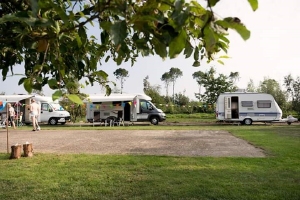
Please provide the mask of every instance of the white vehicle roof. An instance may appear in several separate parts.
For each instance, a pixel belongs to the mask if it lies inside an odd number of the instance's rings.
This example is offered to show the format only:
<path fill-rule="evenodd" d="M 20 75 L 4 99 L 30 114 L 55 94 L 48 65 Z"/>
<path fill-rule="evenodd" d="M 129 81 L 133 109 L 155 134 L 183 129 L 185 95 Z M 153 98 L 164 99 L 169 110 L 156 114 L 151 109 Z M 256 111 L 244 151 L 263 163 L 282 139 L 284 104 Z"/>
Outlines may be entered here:
<path fill-rule="evenodd" d="M 126 94 L 111 94 L 108 96 L 107 96 L 104 94 L 93 95 L 89 95 L 89 97 L 83 101 L 86 102 L 104 102 L 121 101 L 132 101 L 137 95 L 139 99 L 142 99 L 150 101 L 152 100 L 151 97 L 148 96 L 144 94 L 128 94 L 124 93 Z"/>
<path fill-rule="evenodd" d="M 13 102 L 18 102 L 24 99 L 26 99 L 34 97 L 34 95 L 0 95 L 0 101 Z"/>

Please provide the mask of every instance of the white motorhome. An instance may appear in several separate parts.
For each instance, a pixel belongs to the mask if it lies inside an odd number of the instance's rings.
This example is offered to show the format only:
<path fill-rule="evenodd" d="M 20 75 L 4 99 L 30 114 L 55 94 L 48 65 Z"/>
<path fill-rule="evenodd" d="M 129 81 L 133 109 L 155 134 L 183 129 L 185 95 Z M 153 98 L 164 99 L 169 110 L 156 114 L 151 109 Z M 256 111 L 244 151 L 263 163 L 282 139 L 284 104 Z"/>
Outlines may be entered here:
<path fill-rule="evenodd" d="M 0 101 L 12 103 L 14 106 L 16 113 L 18 114 L 23 111 L 23 122 L 26 124 L 30 124 L 31 122 L 29 106 L 31 102 L 31 98 L 35 99 L 37 103 L 41 105 L 41 112 L 38 118 L 38 122 L 43 122 L 47 123 L 51 125 L 56 125 L 57 123 L 64 124 L 68 121 L 70 120 L 70 113 L 64 110 L 61 105 L 57 101 L 53 102 L 51 97 L 48 97 L 36 95 L 0 95 Z M 2 114 L 6 114 L 6 109 L 2 109 L 4 110 L 0 111 Z"/>
<path fill-rule="evenodd" d="M 271 122 L 278 121 L 282 120 L 282 111 L 272 95 L 264 93 L 258 93 L 236 92 L 231 93 L 224 93 L 220 94 L 217 100 L 216 105 L 216 119 L 220 121 L 236 122 L 240 122 L 243 124 L 250 125 L 254 122 Z"/>
<path fill-rule="evenodd" d="M 151 102 L 152 98 L 144 94 L 110 94 L 108 97 L 103 94 L 99 95 L 91 95 L 85 100 L 87 112 L 86 119 L 90 122 L 100 122 L 110 120 L 116 121 L 117 119 L 121 119 L 125 121 L 134 122 L 143 122 L 148 121 L 155 125 L 165 120 L 166 116 L 164 112 L 160 109 L 156 108 L 154 104 Z"/>

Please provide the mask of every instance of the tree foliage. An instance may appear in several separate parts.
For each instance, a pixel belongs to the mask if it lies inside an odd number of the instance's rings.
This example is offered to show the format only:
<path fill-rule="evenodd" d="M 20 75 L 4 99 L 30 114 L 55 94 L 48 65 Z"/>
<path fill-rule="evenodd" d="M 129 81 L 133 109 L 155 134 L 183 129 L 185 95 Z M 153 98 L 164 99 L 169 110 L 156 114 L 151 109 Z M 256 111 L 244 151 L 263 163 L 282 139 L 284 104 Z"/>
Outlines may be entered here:
<path fill-rule="evenodd" d="M 129 77 L 129 73 L 126 69 L 120 68 L 118 68 L 118 69 L 113 72 L 113 73 L 116 77 L 119 81 L 120 79 L 121 90 L 121 94 L 122 94 L 124 83 L 126 79 L 125 78 Z"/>
<path fill-rule="evenodd" d="M 173 94 L 173 101 L 175 104 L 175 84 L 178 78 L 182 76 L 183 75 L 182 71 L 178 68 L 176 68 L 172 67 L 172 69 L 171 67 L 168 73 L 169 78 L 170 76 L 170 80 L 172 83 L 172 87 L 173 89 L 172 88 Z"/>
<path fill-rule="evenodd" d="M 212 67 L 208 71 L 204 72 L 200 71 L 194 72 L 192 76 L 197 81 L 198 85 L 204 87 L 205 91 L 202 93 L 195 93 L 196 98 L 203 102 L 207 103 L 208 104 L 214 104 L 221 93 L 228 92 L 236 91 L 237 88 L 235 84 L 235 81 L 239 75 L 239 73 L 237 72 L 231 72 L 229 76 L 227 76 L 223 74 L 216 74 L 216 70 Z"/>
<path fill-rule="evenodd" d="M 166 91 L 166 95 L 168 98 L 169 95 L 168 94 L 169 86 L 171 81 L 171 77 L 169 73 L 167 72 L 166 72 L 162 75 L 161 80 L 162 81 L 163 81 L 165 85 Z"/>
<path fill-rule="evenodd" d="M 100 0 L 96 1 L 70 0 L 12 0 L 10 1 L 1 1 L 0 6 L 0 65 L 4 81 L 9 73 L 14 74 L 16 65 L 23 65 L 25 73 L 19 82 L 30 94 L 33 89 L 40 90 L 46 85 L 55 91 L 68 87 L 68 83 L 74 76 L 79 81 L 84 80 L 86 85 L 92 85 L 97 82 L 107 88 L 107 94 L 111 91 L 109 86 L 107 73 L 98 69 L 98 65 L 111 59 L 119 65 L 130 60 L 133 66 L 137 56 L 158 55 L 162 58 L 174 58 L 182 52 L 186 58 L 193 56 L 195 61 L 194 66 L 198 66 L 199 61 L 205 58 L 209 61 L 214 60 L 214 55 L 221 51 L 227 52 L 229 41 L 227 37 L 227 28 L 235 30 L 246 40 L 250 37 L 250 33 L 242 23 L 240 19 L 234 16 L 230 16 L 222 19 L 217 18 L 212 11 L 218 0 L 209 0 L 205 7 L 194 1 L 186 2 L 182 0 Z M 99 30 L 100 37 L 87 34 L 92 25 Z M 257 10 L 257 0 L 248 0 L 253 10 Z M 71 100 L 81 104 L 80 98 L 70 98 Z M 205 49 L 205 55 L 199 54 L 201 49 Z M 56 94 L 64 95 L 61 91 Z"/>
<path fill-rule="evenodd" d="M 297 78 L 293 78 L 291 74 L 290 74 L 284 77 L 284 84 L 286 88 L 292 103 L 292 109 L 296 111 L 299 117 L 300 115 L 300 77 L 298 76 Z"/>
<path fill-rule="evenodd" d="M 146 76 L 143 80 L 144 89 L 143 89 L 145 94 L 151 97 L 152 98 L 152 102 L 156 104 L 159 104 L 164 102 L 163 98 L 160 94 L 160 85 L 151 85 L 149 81 L 149 76 Z"/>
<path fill-rule="evenodd" d="M 264 80 L 260 82 L 260 83 L 257 89 L 257 92 L 266 93 L 271 94 L 274 98 L 278 104 L 281 109 L 286 110 L 287 97 L 286 92 L 285 92 L 281 89 L 280 85 L 276 80 L 268 78 L 264 78 Z"/>

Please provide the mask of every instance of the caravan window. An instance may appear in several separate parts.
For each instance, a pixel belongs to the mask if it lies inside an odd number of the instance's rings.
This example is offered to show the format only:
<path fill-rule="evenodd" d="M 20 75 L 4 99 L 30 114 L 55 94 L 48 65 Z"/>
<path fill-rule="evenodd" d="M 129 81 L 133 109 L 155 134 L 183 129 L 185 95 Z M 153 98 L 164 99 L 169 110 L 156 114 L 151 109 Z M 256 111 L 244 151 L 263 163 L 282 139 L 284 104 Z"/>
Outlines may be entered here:
<path fill-rule="evenodd" d="M 253 107 L 253 101 L 241 101 L 242 108 L 243 107 Z"/>
<path fill-rule="evenodd" d="M 257 107 L 260 108 L 271 108 L 271 101 L 269 100 L 258 100 L 257 103 Z"/>

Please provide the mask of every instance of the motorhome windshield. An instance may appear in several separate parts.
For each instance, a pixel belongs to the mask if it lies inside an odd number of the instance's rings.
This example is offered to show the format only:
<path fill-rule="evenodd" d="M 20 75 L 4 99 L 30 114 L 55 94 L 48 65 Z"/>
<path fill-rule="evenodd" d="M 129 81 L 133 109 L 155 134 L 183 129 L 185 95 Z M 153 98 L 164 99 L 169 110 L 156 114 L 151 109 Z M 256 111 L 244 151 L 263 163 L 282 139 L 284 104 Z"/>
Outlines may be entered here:
<path fill-rule="evenodd" d="M 56 103 L 50 103 L 50 104 L 53 109 L 53 110 L 58 111 L 64 111 L 64 109 L 60 104 Z"/>

